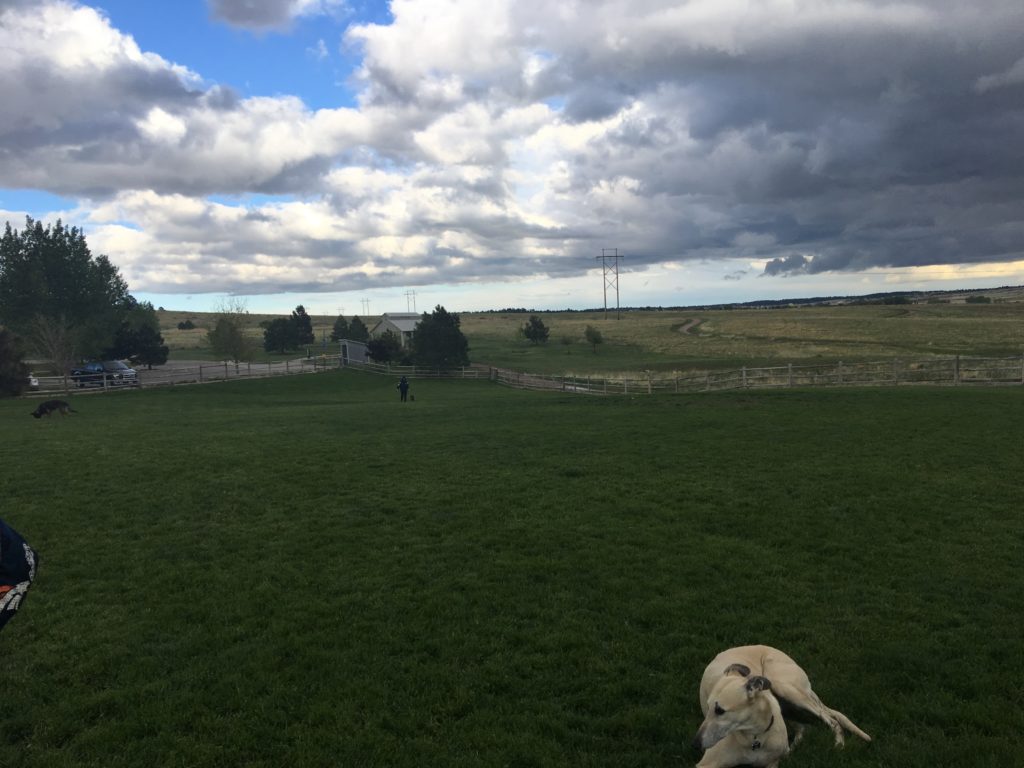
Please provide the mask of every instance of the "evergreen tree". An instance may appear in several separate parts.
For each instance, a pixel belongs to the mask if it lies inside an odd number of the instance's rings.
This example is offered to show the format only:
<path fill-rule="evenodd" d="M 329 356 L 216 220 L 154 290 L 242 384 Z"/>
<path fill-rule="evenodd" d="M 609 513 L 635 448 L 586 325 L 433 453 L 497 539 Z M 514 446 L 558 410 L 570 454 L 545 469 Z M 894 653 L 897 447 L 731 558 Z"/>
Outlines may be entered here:
<path fill-rule="evenodd" d="M 105 350 L 101 355 L 106 359 L 131 359 L 152 368 L 154 364 L 161 365 L 168 360 L 169 351 L 159 330 L 159 319 L 151 303 L 147 302 L 139 303 L 129 296 L 130 309 L 116 332 L 112 346 Z"/>
<path fill-rule="evenodd" d="M 339 341 L 343 339 L 349 339 L 351 333 L 349 324 L 343 315 L 339 315 L 334 323 L 331 335 L 331 341 Z"/>
<path fill-rule="evenodd" d="M 269 352 L 285 353 L 286 351 L 294 349 L 300 345 L 299 336 L 299 326 L 294 320 L 294 314 L 292 318 L 277 318 L 268 323 L 264 331 L 264 349 Z"/>
<path fill-rule="evenodd" d="M 367 351 L 369 355 L 375 362 L 384 363 L 395 361 L 401 358 L 402 352 L 401 340 L 393 331 L 387 330 L 378 337 L 367 342 Z"/>
<path fill-rule="evenodd" d="M 351 341 L 368 342 L 369 340 L 369 330 L 363 322 L 358 316 L 354 316 L 349 327 Z"/>
<path fill-rule="evenodd" d="M 125 282 L 114 265 L 104 255 L 92 256 L 83 232 L 76 227 L 66 228 L 60 220 L 50 227 L 27 216 L 24 231 L 16 231 L 8 221 L 0 241 L 0 323 L 26 337 L 40 317 L 53 322 L 63 317 L 62 324 L 73 330 L 73 345 L 80 356 L 93 356 L 111 344 L 116 332 L 133 302 Z"/>
<path fill-rule="evenodd" d="M 298 305 L 291 315 L 291 321 L 296 329 L 296 336 L 297 342 L 296 346 L 306 344 L 311 344 L 315 342 L 315 335 L 313 331 L 312 322 L 310 317 L 306 312 L 302 305 Z"/>
<path fill-rule="evenodd" d="M 448 369 L 463 367 L 469 365 L 468 342 L 460 329 L 460 320 L 458 315 L 449 313 L 439 304 L 431 314 L 424 313 L 415 330 L 412 340 L 412 356 L 416 365 L 433 368 Z"/>
<path fill-rule="evenodd" d="M 547 342 L 549 334 L 549 330 L 538 315 L 531 315 L 528 321 L 522 329 L 523 334 L 532 344 L 543 344 Z"/>

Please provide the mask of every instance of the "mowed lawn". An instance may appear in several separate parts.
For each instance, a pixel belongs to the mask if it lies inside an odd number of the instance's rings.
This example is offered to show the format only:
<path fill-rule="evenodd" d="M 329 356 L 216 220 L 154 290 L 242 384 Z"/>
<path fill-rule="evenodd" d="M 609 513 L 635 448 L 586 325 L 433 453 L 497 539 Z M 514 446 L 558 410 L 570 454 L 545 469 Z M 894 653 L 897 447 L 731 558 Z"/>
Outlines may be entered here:
<path fill-rule="evenodd" d="M 703 666 L 731 644 L 768 643 L 788 651 L 807 669 L 819 695 L 875 737 L 837 752 L 825 727 L 813 728 L 787 766 L 1010 766 L 1024 754 L 1022 618 L 1024 389 L 839 389 L 621 398 L 518 392 L 483 382 L 413 381 L 414 403 L 400 404 L 393 379 L 337 371 L 275 380 L 72 397 L 75 417 L 31 420 L 32 400 L 0 401 L 2 515 L 41 551 L 42 569 L 24 608 L 0 635 L 0 766 L 266 766 L 680 766 L 697 762 L 688 745 L 700 721 L 697 689 Z"/>

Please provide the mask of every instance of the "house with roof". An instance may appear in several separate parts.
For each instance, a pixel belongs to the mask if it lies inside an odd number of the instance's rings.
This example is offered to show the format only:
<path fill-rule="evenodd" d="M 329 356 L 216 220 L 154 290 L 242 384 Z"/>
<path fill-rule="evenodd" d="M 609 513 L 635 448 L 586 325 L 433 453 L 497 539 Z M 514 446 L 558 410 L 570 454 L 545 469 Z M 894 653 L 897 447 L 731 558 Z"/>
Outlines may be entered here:
<path fill-rule="evenodd" d="M 400 339 L 402 348 L 408 348 L 413 334 L 422 316 L 416 313 L 384 313 L 379 322 L 374 325 L 370 332 L 371 338 L 378 338 L 387 331 L 391 331 Z"/>

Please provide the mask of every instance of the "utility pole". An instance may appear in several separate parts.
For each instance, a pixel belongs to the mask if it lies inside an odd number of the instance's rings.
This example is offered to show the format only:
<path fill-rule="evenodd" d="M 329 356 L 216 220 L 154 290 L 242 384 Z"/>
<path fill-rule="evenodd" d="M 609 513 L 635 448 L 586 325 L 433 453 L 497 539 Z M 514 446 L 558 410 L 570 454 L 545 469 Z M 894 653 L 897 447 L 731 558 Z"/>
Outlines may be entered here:
<path fill-rule="evenodd" d="M 369 316 L 369 311 L 370 299 L 361 299 L 361 302 L 363 310 L 364 317 Z"/>
<path fill-rule="evenodd" d="M 408 291 L 406 291 L 405 295 L 407 299 L 407 311 L 416 312 L 416 293 L 413 289 Z"/>
<path fill-rule="evenodd" d="M 625 255 L 620 255 L 617 248 L 603 248 L 601 257 L 595 257 L 601 260 L 602 264 L 604 295 L 604 313 L 607 320 L 608 308 L 608 291 L 611 287 L 615 292 L 616 319 L 620 319 L 619 312 L 619 293 L 618 260 Z"/>

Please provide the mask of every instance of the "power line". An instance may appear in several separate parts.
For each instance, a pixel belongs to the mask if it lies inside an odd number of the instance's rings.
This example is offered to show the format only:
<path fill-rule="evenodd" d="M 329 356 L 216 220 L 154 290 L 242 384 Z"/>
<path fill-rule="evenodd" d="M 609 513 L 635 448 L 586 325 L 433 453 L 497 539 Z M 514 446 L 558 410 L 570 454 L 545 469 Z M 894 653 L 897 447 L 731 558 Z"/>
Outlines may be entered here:
<path fill-rule="evenodd" d="M 619 254 L 617 248 L 603 248 L 601 257 L 594 257 L 601 260 L 602 265 L 604 296 L 604 312 L 606 319 L 608 312 L 608 293 L 610 287 L 615 293 L 616 319 L 620 319 L 619 314 L 619 285 L 618 260 L 625 257 Z"/>

